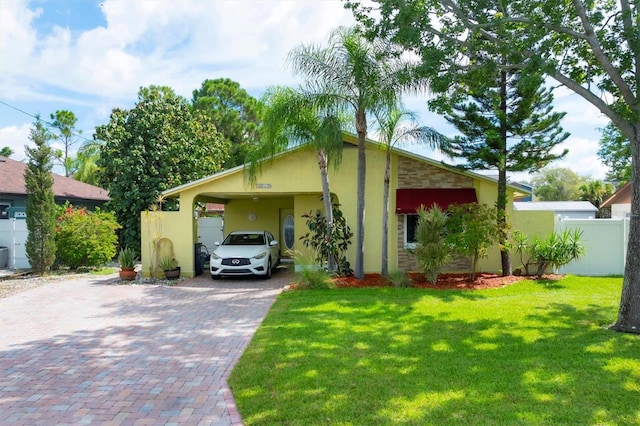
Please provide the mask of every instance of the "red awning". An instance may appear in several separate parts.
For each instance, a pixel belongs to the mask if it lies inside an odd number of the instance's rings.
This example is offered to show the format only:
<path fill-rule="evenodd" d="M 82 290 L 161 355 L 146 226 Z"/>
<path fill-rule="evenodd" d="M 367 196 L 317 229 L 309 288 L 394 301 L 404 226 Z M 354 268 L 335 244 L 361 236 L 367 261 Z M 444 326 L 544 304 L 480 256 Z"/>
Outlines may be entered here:
<path fill-rule="evenodd" d="M 396 189 L 396 214 L 415 214 L 420 205 L 424 205 L 427 210 L 436 204 L 445 211 L 451 204 L 458 204 L 477 203 L 476 193 L 474 188 L 423 188 L 419 189 Z"/>

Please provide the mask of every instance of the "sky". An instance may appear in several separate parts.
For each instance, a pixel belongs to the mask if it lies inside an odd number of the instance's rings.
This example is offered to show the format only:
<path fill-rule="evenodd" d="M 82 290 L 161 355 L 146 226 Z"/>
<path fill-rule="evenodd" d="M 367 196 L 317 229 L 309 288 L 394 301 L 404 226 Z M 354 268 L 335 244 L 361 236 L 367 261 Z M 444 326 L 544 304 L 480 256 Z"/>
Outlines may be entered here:
<path fill-rule="evenodd" d="M 77 127 L 82 133 L 76 148 L 86 139 L 91 139 L 96 126 L 107 123 L 113 108 L 132 108 L 135 104 L 139 88 L 151 85 L 167 85 L 189 100 L 205 79 L 231 78 L 257 99 L 272 85 L 295 85 L 301 82 L 285 64 L 286 53 L 300 44 L 318 43 L 324 45 L 332 28 L 343 25 L 350 26 L 356 22 L 340 0 L 80 0 L 0 0 L 0 147 L 9 146 L 14 152 L 13 159 L 22 160 L 26 158 L 23 146 L 30 145 L 29 132 L 38 113 L 46 121 L 56 110 L 71 110 L 78 118 Z M 583 176 L 602 180 L 607 170 L 597 157 L 600 130 L 609 120 L 580 97 L 560 87 L 555 94 L 555 110 L 568 113 L 561 124 L 571 135 L 558 150 L 569 149 L 569 155 L 552 166 L 567 167 Z M 429 112 L 426 105 L 428 97 L 405 99 L 406 106 L 419 114 L 421 122 L 449 136 L 458 134 L 442 117 Z M 441 154 L 423 148 L 407 147 L 411 151 L 440 160 Z M 525 174 L 516 174 L 510 179 L 525 181 L 531 178 Z"/>

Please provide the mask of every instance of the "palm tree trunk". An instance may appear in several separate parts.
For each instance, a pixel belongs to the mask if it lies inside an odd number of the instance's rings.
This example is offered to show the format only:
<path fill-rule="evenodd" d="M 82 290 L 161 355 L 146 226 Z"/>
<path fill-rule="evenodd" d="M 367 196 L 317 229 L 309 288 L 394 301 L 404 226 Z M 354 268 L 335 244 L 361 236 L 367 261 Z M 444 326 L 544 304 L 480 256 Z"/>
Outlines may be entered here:
<path fill-rule="evenodd" d="M 364 110 L 360 109 L 356 112 L 356 128 L 358 136 L 358 151 L 357 186 L 357 215 L 356 219 L 357 223 L 356 232 L 356 254 L 354 276 L 358 279 L 364 279 L 364 235 L 365 191 L 366 169 L 365 138 L 366 139 L 367 124 Z"/>
<path fill-rule="evenodd" d="M 389 198 L 390 176 L 390 168 L 391 156 L 390 147 L 387 147 L 386 156 L 386 160 L 383 190 L 383 196 L 382 227 L 382 248 L 381 271 L 381 275 L 384 277 L 388 276 L 388 226 L 389 210 L 388 206 Z"/>
<path fill-rule="evenodd" d="M 332 241 L 333 237 L 333 215 L 327 168 L 327 157 L 324 151 L 320 150 L 318 153 L 318 164 L 320 169 L 322 188 L 327 230 L 326 238 L 329 248 L 333 247 Z M 336 271 L 336 260 L 333 252 L 330 249 L 327 254 L 328 269 L 331 273 Z"/>

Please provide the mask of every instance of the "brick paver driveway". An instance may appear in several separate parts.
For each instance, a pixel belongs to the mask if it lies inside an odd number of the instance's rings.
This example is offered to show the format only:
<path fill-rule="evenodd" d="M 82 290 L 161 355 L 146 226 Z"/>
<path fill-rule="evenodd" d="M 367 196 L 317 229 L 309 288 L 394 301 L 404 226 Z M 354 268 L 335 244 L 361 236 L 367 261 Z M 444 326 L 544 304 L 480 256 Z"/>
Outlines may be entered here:
<path fill-rule="evenodd" d="M 0 300 L 0 425 L 75 424 L 194 424 L 219 425 L 242 424 L 226 384 L 227 376 L 280 291 L 292 278 L 288 271 L 277 271 L 271 280 L 212 280 L 206 275 L 182 282 L 178 287 L 164 287 L 149 285 L 114 285 L 113 278 L 91 278 L 56 282 Z"/>

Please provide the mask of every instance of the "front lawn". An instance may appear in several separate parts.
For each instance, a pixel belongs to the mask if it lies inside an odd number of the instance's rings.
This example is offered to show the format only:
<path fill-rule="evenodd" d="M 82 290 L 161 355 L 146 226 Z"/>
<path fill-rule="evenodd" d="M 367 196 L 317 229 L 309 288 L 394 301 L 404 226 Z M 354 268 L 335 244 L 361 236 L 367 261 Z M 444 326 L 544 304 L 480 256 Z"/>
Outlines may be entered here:
<path fill-rule="evenodd" d="M 640 424 L 640 336 L 617 333 L 606 329 L 616 318 L 622 278 L 590 278 L 569 276 L 559 281 L 541 282 L 525 281 L 500 289 L 475 291 L 408 289 L 403 288 L 345 289 L 286 292 L 280 296 L 233 371 L 229 381 L 240 412 L 246 425 L 261 424 L 356 424 L 467 424 L 476 425 L 519 424 L 576 424 L 623 425 Z"/>

